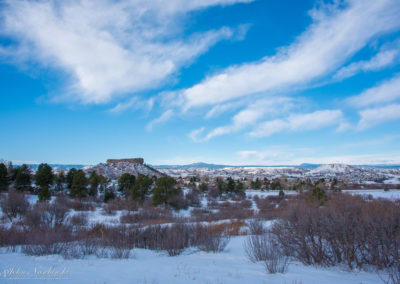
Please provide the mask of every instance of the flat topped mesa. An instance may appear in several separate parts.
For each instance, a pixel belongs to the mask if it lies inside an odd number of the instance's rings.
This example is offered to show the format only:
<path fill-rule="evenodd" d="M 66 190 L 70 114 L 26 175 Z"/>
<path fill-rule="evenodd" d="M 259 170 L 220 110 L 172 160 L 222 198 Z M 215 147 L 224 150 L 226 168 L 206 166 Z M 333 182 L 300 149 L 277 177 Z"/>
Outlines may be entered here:
<path fill-rule="evenodd" d="M 109 159 L 105 162 L 108 164 L 110 164 L 122 162 L 127 162 L 137 164 L 142 164 L 144 163 L 144 159 L 142 158 L 131 158 L 127 159 Z"/>

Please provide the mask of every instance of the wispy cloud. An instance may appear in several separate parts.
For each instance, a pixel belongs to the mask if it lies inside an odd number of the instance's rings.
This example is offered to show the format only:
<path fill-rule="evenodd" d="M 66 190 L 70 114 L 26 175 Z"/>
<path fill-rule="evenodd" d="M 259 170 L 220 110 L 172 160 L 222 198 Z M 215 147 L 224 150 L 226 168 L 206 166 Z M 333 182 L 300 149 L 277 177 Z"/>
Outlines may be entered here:
<path fill-rule="evenodd" d="M 167 1 L 151 0 L 146 1 L 132 0 L 113 1 L 109 0 L 87 1 L 80 0 L 62 1 L 48 0 L 38 1 L 6 0 L 3 4 L 1 30 L 3 35 L 13 38 L 18 44 L 1 49 L 1 53 L 22 62 L 39 62 L 42 67 L 59 69 L 69 76 L 70 81 L 62 97 L 58 96 L 53 100 L 70 100 L 85 103 L 104 103 L 124 94 L 155 88 L 170 78 L 182 65 L 187 64 L 221 39 L 232 38 L 236 31 L 226 27 L 184 37 L 182 30 L 184 17 L 188 12 L 212 6 L 251 2 L 253 0 L 171 0 Z M 238 28 L 238 37 L 242 37 L 245 29 Z"/>
<path fill-rule="evenodd" d="M 295 114 L 291 115 L 285 119 L 277 119 L 263 122 L 256 126 L 254 130 L 249 134 L 252 136 L 258 137 L 269 136 L 278 132 L 293 131 L 299 131 L 314 130 L 329 126 L 340 125 L 344 121 L 343 115 L 341 110 L 321 110 L 310 113 L 304 114 Z"/>
<path fill-rule="evenodd" d="M 233 116 L 231 124 L 224 126 L 218 127 L 210 131 L 203 139 L 205 141 L 209 140 L 214 137 L 223 135 L 242 130 L 243 129 L 254 124 L 261 119 L 266 117 L 270 117 L 276 115 L 286 113 L 294 107 L 294 99 L 286 97 L 273 97 L 266 99 L 260 99 L 253 102 Z"/>
<path fill-rule="evenodd" d="M 137 97 L 133 97 L 126 101 L 124 101 L 119 103 L 109 110 L 110 113 L 115 114 L 119 114 L 129 110 L 145 109 L 146 111 L 150 111 L 153 107 L 155 99 L 151 98 L 146 100 L 141 99 Z"/>
<path fill-rule="evenodd" d="M 382 104 L 394 101 L 400 98 L 400 74 L 397 74 L 392 78 L 381 83 L 374 87 L 367 89 L 360 94 L 349 98 L 347 101 L 352 105 L 358 107 L 363 107 L 372 105 L 377 104 Z"/>
<path fill-rule="evenodd" d="M 361 118 L 358 124 L 358 129 L 365 129 L 385 122 L 393 120 L 400 119 L 400 104 L 392 104 L 387 106 L 365 109 L 359 112 Z"/>
<path fill-rule="evenodd" d="M 395 63 L 399 59 L 400 51 L 400 45 L 398 41 L 393 48 L 389 48 L 385 47 L 369 60 L 360 61 L 358 62 L 354 62 L 338 70 L 336 74 L 334 75 L 334 79 L 338 80 L 342 80 L 346 78 L 350 77 L 360 72 L 375 71 L 380 70 Z"/>
<path fill-rule="evenodd" d="M 164 123 L 171 119 L 173 117 L 174 113 L 172 110 L 167 110 L 159 117 L 151 121 L 147 124 L 146 129 L 147 131 L 151 131 L 152 130 L 154 126 Z"/>
<path fill-rule="evenodd" d="M 370 41 L 377 36 L 400 29 L 400 7 L 397 0 L 384 0 L 380 1 L 370 0 L 360 1 L 350 0 L 341 5 L 324 5 L 310 13 L 313 19 L 313 23 L 293 44 L 286 48 L 282 48 L 275 56 L 263 58 L 258 62 L 248 63 L 237 66 L 232 66 L 217 74 L 208 77 L 200 83 L 182 91 L 182 97 L 186 100 L 185 109 L 201 106 L 217 104 L 248 95 L 264 92 L 267 94 L 289 88 L 300 88 L 311 82 L 336 70 Z"/>

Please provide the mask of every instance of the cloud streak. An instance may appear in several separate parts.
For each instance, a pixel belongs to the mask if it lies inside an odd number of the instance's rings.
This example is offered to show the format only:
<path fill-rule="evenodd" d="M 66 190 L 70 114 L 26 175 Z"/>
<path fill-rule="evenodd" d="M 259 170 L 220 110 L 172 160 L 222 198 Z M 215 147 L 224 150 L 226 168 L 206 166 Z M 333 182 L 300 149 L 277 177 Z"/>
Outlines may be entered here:
<path fill-rule="evenodd" d="M 303 114 L 294 114 L 285 119 L 277 119 L 263 122 L 258 125 L 250 134 L 251 136 L 258 137 L 264 137 L 269 136 L 276 133 L 290 131 L 304 131 L 320 129 L 324 127 L 336 125 L 342 125 L 344 118 L 341 110 L 320 110 L 311 113 Z"/>
<path fill-rule="evenodd" d="M 377 36 L 400 29 L 400 6 L 396 0 L 387 0 L 377 1 L 373 0 L 357 1 L 345 1 L 345 8 L 332 5 L 325 5 L 318 9 L 315 9 L 310 13 L 313 19 L 313 23 L 293 44 L 286 48 L 282 48 L 275 56 L 263 58 L 258 62 L 248 63 L 236 66 L 232 66 L 219 73 L 205 79 L 200 83 L 182 91 L 182 96 L 185 101 L 185 109 L 222 103 L 237 98 L 262 92 L 269 93 L 292 88 L 299 88 L 333 72 L 367 44 L 371 40 Z"/>
<path fill-rule="evenodd" d="M 14 39 L 18 44 L 0 48 L 2 55 L 20 61 L 38 63 L 43 67 L 61 70 L 71 79 L 62 97 L 57 96 L 54 100 L 69 100 L 84 103 L 105 103 L 124 94 L 157 88 L 178 71 L 181 66 L 189 63 L 220 40 L 230 38 L 235 35 L 235 31 L 226 27 L 183 37 L 182 24 L 185 14 L 192 11 L 206 8 L 212 6 L 251 2 L 251 0 L 172 0 L 168 1 L 150 0 L 146 1 L 132 0 L 113 1 L 109 0 L 87 1 L 80 0 L 62 1 L 51 0 L 35 1 L 9 0 L 4 3 L 1 16 L 2 20 L 1 29 L 3 35 Z M 243 29 L 239 29 L 239 36 L 243 36 Z"/>
<path fill-rule="evenodd" d="M 393 104 L 385 106 L 361 110 L 359 114 L 361 118 L 358 124 L 358 129 L 365 129 L 385 122 L 393 120 L 400 119 L 400 104 Z"/>

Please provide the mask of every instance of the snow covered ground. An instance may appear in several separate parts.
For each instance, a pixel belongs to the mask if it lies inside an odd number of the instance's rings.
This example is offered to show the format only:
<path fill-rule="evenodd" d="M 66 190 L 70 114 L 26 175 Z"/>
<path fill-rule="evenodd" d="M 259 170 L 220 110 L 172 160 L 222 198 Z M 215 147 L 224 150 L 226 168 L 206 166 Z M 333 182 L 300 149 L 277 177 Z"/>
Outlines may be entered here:
<path fill-rule="evenodd" d="M 361 195 L 366 196 L 370 195 L 374 198 L 383 198 L 393 200 L 400 199 L 400 190 L 393 190 L 385 191 L 382 189 L 374 189 L 372 190 L 344 190 L 341 192 L 348 193 L 349 193 L 353 195 Z"/>
<path fill-rule="evenodd" d="M 271 275 L 266 273 L 264 267 L 259 263 L 251 263 L 247 258 L 243 248 L 244 237 L 233 237 L 224 252 L 215 254 L 188 250 L 180 256 L 170 257 L 164 253 L 141 249 L 134 249 L 132 253 L 134 257 L 129 259 L 119 260 L 91 258 L 85 259 L 65 260 L 58 256 L 31 257 L 18 253 L 0 254 L 0 265 L 1 271 L 0 282 L 7 283 L 112 283 L 145 283 L 149 284 L 168 283 L 219 283 L 265 283 L 272 284 L 276 283 L 299 284 L 352 283 L 361 283 L 366 284 L 371 283 L 383 283 L 375 272 L 349 272 L 343 267 L 326 268 L 305 266 L 300 263 L 290 263 L 287 273 Z M 30 274 L 19 276 L 12 274 L 6 277 L 5 273 L 11 269 L 23 271 Z M 52 271 L 46 276 L 35 275 L 35 271 Z M 25 279 L 11 279 L 11 277 L 20 277 Z M 57 276 L 55 272 L 64 272 Z M 43 279 L 57 278 L 53 280 L 43 280 Z M 35 277 L 43 277 L 33 281 Z"/>

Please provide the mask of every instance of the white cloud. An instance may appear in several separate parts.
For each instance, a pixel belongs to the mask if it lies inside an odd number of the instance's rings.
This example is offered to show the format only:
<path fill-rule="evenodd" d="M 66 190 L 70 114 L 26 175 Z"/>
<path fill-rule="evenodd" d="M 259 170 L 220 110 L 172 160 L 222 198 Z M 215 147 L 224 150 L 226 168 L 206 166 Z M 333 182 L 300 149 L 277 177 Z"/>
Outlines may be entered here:
<path fill-rule="evenodd" d="M 147 124 L 146 129 L 147 131 L 151 131 L 152 130 L 154 126 L 164 123 L 171 119 L 173 117 L 174 113 L 172 110 L 167 110 L 159 117 L 151 121 Z"/>
<path fill-rule="evenodd" d="M 400 28 L 400 6 L 398 0 L 367 0 L 361 1 L 351 0 L 345 2 L 345 5 L 326 5 L 312 11 L 313 23 L 295 42 L 287 48 L 282 49 L 274 56 L 264 58 L 258 62 L 249 63 L 230 67 L 215 75 L 208 77 L 202 82 L 192 87 L 182 91 L 182 96 L 186 101 L 184 109 L 213 104 L 217 104 L 248 95 L 264 92 L 275 92 L 284 89 L 302 87 L 311 82 L 334 71 L 361 49 L 370 41 L 381 34 L 392 32 Z"/>
<path fill-rule="evenodd" d="M 36 1 L 6 0 L 2 8 L 2 23 L 1 30 L 4 35 L 15 38 L 19 45 L 1 49 L 2 55 L 7 54 L 16 61 L 39 62 L 42 66 L 56 68 L 68 74 L 71 79 L 71 83 L 61 98 L 57 96 L 56 100 L 71 100 L 86 103 L 103 103 L 128 92 L 134 92 L 154 88 L 163 83 L 183 65 L 188 63 L 219 40 L 234 36 L 234 31 L 228 28 L 224 28 L 184 37 L 182 30 L 185 13 L 215 5 L 228 5 L 253 0 L 171 0 L 167 1 L 155 0 L 124 0 L 120 1 L 104 0 L 91 1 L 79 0 L 64 1 L 48 0 Z M 243 28 L 239 28 L 237 35 L 243 37 Z"/>
<path fill-rule="evenodd" d="M 341 125 L 343 122 L 343 113 L 339 110 L 320 110 L 312 113 L 304 114 L 294 114 L 285 119 L 277 119 L 264 122 L 259 124 L 249 135 L 257 137 L 269 136 L 276 133 L 281 132 L 287 131 L 314 130 L 329 126 L 336 125 Z"/>
<path fill-rule="evenodd" d="M 202 128 L 196 129 L 194 130 L 189 133 L 189 137 L 192 141 L 197 142 L 199 142 L 203 140 L 201 139 L 200 136 L 204 131 L 205 129 L 204 127 L 200 127 Z"/>
<path fill-rule="evenodd" d="M 385 67 L 389 66 L 395 62 L 399 55 L 399 48 L 397 45 L 396 48 L 390 49 L 386 49 L 382 50 L 368 61 L 361 61 L 352 63 L 349 65 L 342 68 L 335 74 L 334 79 L 341 80 L 350 77 L 361 71 L 365 72 L 368 71 L 375 71 L 383 69 Z"/>
<path fill-rule="evenodd" d="M 118 104 L 109 110 L 110 113 L 115 114 L 119 114 L 131 109 L 131 110 L 144 109 L 149 112 L 153 107 L 155 99 L 151 98 L 147 100 L 143 100 L 137 97 L 133 97 L 128 100 L 123 102 L 118 103 Z"/>
<path fill-rule="evenodd" d="M 388 121 L 400 119 L 400 104 L 392 104 L 386 106 L 368 109 L 363 110 L 359 113 L 361 117 L 361 118 L 358 124 L 358 128 L 361 129 L 365 129 L 382 123 Z"/>
<path fill-rule="evenodd" d="M 271 97 L 267 99 L 260 99 L 253 102 L 233 116 L 231 125 L 229 125 L 218 127 L 209 132 L 203 139 L 205 141 L 215 137 L 227 134 L 241 130 L 247 127 L 252 125 L 261 119 L 266 117 L 275 115 L 285 113 L 294 107 L 294 99 L 286 97 Z"/>
<path fill-rule="evenodd" d="M 359 107 L 363 107 L 375 104 L 379 104 L 391 102 L 400 99 L 400 74 L 398 74 L 389 80 L 385 81 L 374 87 L 368 89 L 363 92 L 359 95 L 351 97 L 348 100 L 349 103 L 355 106 Z"/>
<path fill-rule="evenodd" d="M 303 163 L 328 164 L 333 163 L 341 163 L 353 165 L 363 165 L 386 164 L 400 164 L 400 153 L 378 154 L 343 155 L 337 156 L 315 156 L 313 149 L 292 149 L 284 147 L 272 147 L 273 149 L 266 151 L 258 151 L 250 150 L 240 151 L 236 153 L 241 160 L 241 164 L 262 165 L 299 165 Z"/>

